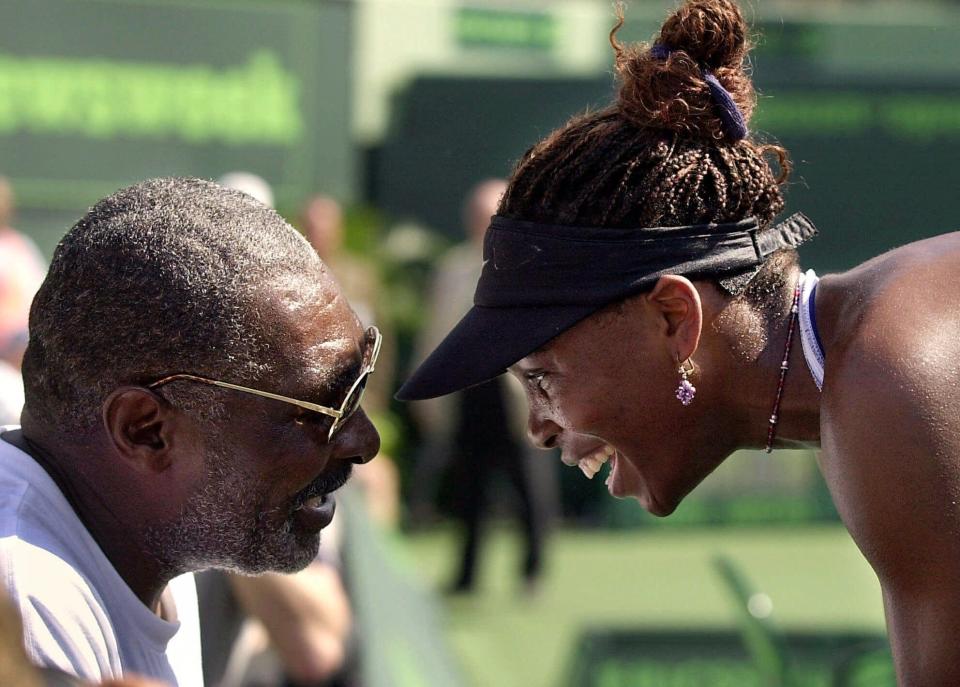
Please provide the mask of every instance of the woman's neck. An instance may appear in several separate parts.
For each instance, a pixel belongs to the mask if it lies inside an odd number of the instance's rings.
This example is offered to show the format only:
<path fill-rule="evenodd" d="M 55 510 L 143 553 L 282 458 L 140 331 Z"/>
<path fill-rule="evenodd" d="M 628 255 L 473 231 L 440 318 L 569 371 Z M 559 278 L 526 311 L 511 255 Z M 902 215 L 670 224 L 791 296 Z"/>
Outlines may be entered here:
<path fill-rule="evenodd" d="M 775 317 L 765 318 L 753 307 L 741 301 L 728 301 L 713 321 L 713 326 L 726 350 L 722 353 L 727 359 L 725 384 L 730 408 L 735 409 L 741 434 L 740 444 L 746 448 L 764 448 L 767 442 L 771 416 L 776 412 L 774 448 L 800 448 L 820 445 L 820 392 L 808 369 L 804 356 L 799 327 L 795 325 L 779 407 L 775 408 L 783 363 L 793 318 L 792 308 L 797 281 L 800 277 L 800 270 L 794 267 L 788 280 L 788 287 L 782 290 L 783 303 Z"/>

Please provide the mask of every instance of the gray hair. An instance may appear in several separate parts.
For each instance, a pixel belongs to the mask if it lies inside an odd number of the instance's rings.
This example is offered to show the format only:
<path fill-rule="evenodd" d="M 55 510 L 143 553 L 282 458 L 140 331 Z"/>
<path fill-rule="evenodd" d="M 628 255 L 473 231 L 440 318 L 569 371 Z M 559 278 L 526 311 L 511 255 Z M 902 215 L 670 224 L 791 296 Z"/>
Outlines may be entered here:
<path fill-rule="evenodd" d="M 273 210 L 237 191 L 197 178 L 152 179 L 121 190 L 100 201 L 68 231 L 57 247 L 48 274 L 33 303 L 29 323 L 30 338 L 23 365 L 27 414 L 34 420 L 60 432 L 88 432 L 100 422 L 101 404 L 113 389 L 126 384 L 145 384 L 167 374 L 181 372 L 252 382 L 274 373 L 281 360 L 275 325 L 266 309 L 264 294 L 271 284 L 315 286 L 322 280 L 325 268 L 308 243 Z M 198 384 L 173 393 L 195 399 L 207 394 L 207 400 L 191 405 L 207 406 L 212 390 Z"/>

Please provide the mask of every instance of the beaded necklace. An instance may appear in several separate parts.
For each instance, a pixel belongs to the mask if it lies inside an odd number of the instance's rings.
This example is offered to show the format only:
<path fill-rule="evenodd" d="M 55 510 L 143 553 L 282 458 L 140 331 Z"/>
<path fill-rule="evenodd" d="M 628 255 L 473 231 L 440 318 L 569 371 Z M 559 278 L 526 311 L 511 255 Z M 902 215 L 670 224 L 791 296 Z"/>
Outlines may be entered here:
<path fill-rule="evenodd" d="M 766 446 L 765 450 L 768 454 L 772 452 L 775 437 L 785 380 L 789 367 L 789 360 L 799 312 L 799 303 L 803 278 L 801 276 L 796 286 L 791 310 L 790 323 L 786 341 L 784 356 L 781 366 L 777 392 L 772 414 L 770 418 Z"/>

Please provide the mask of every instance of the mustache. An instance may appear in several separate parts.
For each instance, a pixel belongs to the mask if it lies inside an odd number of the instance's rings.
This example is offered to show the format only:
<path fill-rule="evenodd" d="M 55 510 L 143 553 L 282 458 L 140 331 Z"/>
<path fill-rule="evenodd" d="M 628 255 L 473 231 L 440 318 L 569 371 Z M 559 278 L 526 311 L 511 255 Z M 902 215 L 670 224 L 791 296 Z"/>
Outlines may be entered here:
<path fill-rule="evenodd" d="M 294 507 L 302 506 L 309 499 L 327 494 L 336 490 L 343 486 L 350 478 L 352 471 L 352 464 L 348 462 L 339 464 L 335 469 L 325 472 L 320 475 L 304 489 L 299 492 L 294 500 Z"/>

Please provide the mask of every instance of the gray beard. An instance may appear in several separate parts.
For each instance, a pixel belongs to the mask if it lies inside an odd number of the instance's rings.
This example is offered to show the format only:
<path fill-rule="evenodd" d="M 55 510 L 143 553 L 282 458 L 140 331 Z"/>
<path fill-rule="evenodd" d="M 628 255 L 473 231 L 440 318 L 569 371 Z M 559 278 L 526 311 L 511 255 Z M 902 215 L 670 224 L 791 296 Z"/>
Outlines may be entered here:
<path fill-rule="evenodd" d="M 317 555 L 320 539 L 317 533 L 296 532 L 293 520 L 293 503 L 277 508 L 267 509 L 264 503 L 267 498 L 255 476 L 238 471 L 230 452 L 221 447 L 208 446 L 204 460 L 207 468 L 205 481 L 193 494 L 173 521 L 151 526 L 146 530 L 146 540 L 170 578 L 186 572 L 215 568 L 247 575 L 256 575 L 268 572 L 291 573 L 305 568 Z M 275 522 L 277 510 L 289 509 L 279 527 Z"/>

